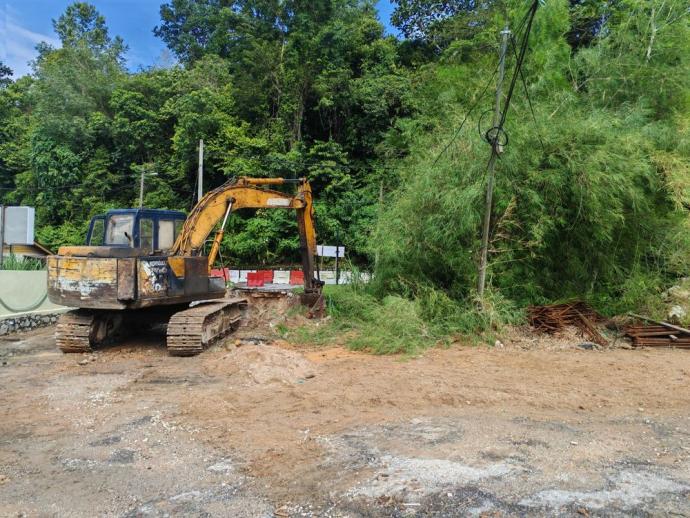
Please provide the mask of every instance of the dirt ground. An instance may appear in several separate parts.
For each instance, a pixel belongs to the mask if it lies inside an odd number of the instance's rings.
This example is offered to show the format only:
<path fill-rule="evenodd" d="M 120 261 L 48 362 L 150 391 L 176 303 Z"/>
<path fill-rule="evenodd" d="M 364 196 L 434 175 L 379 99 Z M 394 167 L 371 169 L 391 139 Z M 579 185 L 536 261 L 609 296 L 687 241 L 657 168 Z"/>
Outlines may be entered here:
<path fill-rule="evenodd" d="M 64 355 L 55 348 L 52 327 L 0 340 L 0 516 L 234 516 L 238 517 L 503 516 L 690 516 L 690 350 L 582 350 L 575 335 L 545 341 L 520 330 L 510 333 L 495 347 L 457 344 L 449 348 L 429 350 L 418 358 L 379 357 L 335 347 L 320 349 L 246 337 L 237 348 L 234 337 L 195 358 L 168 357 L 162 336 L 143 336 L 89 355 Z"/>

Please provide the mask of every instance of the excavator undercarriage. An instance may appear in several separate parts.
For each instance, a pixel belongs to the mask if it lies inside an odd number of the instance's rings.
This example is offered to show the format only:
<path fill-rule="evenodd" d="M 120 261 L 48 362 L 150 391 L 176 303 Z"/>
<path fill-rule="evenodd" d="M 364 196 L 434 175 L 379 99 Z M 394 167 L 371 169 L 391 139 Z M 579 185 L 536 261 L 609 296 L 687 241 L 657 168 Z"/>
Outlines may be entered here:
<path fill-rule="evenodd" d="M 56 343 L 63 353 L 78 353 L 91 352 L 95 347 L 119 342 L 132 334 L 162 326 L 166 326 L 166 341 L 168 352 L 174 356 L 189 356 L 198 354 L 239 327 L 248 305 L 246 299 L 238 298 L 231 298 L 202 302 L 190 307 L 169 306 L 167 311 L 155 310 L 114 310 L 78 309 L 62 314 L 58 320 L 56 332 Z"/>

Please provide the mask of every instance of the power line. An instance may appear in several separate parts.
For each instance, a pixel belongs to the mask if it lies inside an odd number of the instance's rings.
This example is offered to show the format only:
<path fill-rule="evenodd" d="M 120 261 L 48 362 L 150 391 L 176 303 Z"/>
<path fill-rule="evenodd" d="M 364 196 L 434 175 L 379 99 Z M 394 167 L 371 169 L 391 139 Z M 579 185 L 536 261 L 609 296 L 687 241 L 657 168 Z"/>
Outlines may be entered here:
<path fill-rule="evenodd" d="M 519 35 L 527 22 L 526 37 L 523 36 L 523 46 L 519 57 L 515 49 L 514 51 L 516 58 L 516 70 L 522 75 L 521 69 L 524 58 L 525 50 L 525 44 L 531 31 L 532 22 L 538 6 L 538 0 L 534 0 L 530 8 L 526 11 L 517 27 L 516 33 Z M 495 76 L 498 71 L 498 65 L 484 87 L 480 95 L 475 101 L 466 114 L 458 128 L 450 140 L 438 154 L 432 165 L 436 165 L 441 156 L 448 150 L 458 137 L 466 122 L 471 114 L 478 105 L 492 83 Z M 516 80 L 516 76 L 514 73 L 500 122 L 497 126 L 488 130 L 486 134 L 487 140 L 491 143 L 489 136 L 490 132 L 495 131 L 493 141 L 499 138 L 500 133 L 505 134 L 503 127 L 507 110 L 511 100 Z M 524 77 L 522 77 L 523 82 L 532 114 L 534 116 L 531 100 L 524 81 Z M 544 147 L 543 142 L 539 134 L 539 139 L 543 149 Z"/>
<path fill-rule="evenodd" d="M 515 85 L 523 63 L 535 14 L 539 4 L 539 0 L 534 0 L 528 11 L 528 21 L 522 41 L 520 50 L 515 67 L 515 72 L 512 77 L 509 89 L 504 106 L 505 106 L 498 128 L 502 130 L 514 91 Z"/>
<path fill-rule="evenodd" d="M 535 124 L 535 128 L 537 132 L 537 136 L 543 151 L 545 152 L 545 147 L 536 117 L 531 99 L 523 72 L 522 68 L 520 68 L 519 72 L 522 84 L 525 92 L 532 118 Z M 511 35 L 511 46 L 517 59 L 516 39 Z"/>
<path fill-rule="evenodd" d="M 494 78 L 498 70 L 498 66 L 494 71 L 489 79 L 486 84 L 481 93 L 469 109 L 466 114 L 458 128 L 450 140 L 446 145 L 439 153 L 433 163 L 435 166 L 441 156 L 446 152 L 455 141 L 459 135 L 464 125 L 472 112 L 478 105 L 481 100 L 486 93 Z"/>

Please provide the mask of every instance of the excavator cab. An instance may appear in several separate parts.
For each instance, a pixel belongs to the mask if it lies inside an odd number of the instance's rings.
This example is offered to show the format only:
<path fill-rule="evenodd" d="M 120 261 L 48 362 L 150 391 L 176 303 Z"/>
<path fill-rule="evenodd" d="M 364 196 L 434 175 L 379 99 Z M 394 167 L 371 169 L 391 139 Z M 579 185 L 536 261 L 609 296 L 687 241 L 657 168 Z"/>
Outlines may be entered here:
<path fill-rule="evenodd" d="M 185 213 L 179 211 L 152 209 L 117 209 L 109 211 L 105 214 L 93 217 L 90 223 L 85 245 L 92 246 L 123 247 L 141 249 L 150 253 L 167 251 L 172 247 L 186 219 Z"/>

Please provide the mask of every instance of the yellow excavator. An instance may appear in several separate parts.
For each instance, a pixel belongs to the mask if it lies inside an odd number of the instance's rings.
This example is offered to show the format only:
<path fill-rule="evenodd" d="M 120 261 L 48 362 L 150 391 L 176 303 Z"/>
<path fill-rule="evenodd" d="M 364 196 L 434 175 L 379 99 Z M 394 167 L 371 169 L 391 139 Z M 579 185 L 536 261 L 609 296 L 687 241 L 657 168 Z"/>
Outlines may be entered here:
<path fill-rule="evenodd" d="M 167 325 L 167 347 L 170 354 L 180 356 L 194 355 L 237 328 L 247 307 L 247 300 L 240 298 L 226 298 L 225 279 L 210 276 L 210 271 L 218 255 L 228 217 L 234 211 L 245 208 L 294 210 L 297 216 L 304 281 L 303 304 L 315 307 L 321 303 L 322 283 L 314 277 L 316 246 L 311 188 L 306 179 L 242 178 L 232 180 L 204 195 L 185 220 L 180 212 L 145 209 L 119 209 L 91 220 L 86 246 L 65 246 L 48 258 L 48 294 L 51 302 L 79 309 L 62 314 L 57 324 L 56 343 L 63 352 L 87 352 L 99 344 L 113 341 L 129 332 L 162 323 Z M 289 194 L 266 187 L 297 183 L 297 193 Z M 214 229 L 216 230 L 208 255 L 204 255 L 204 246 Z"/>

